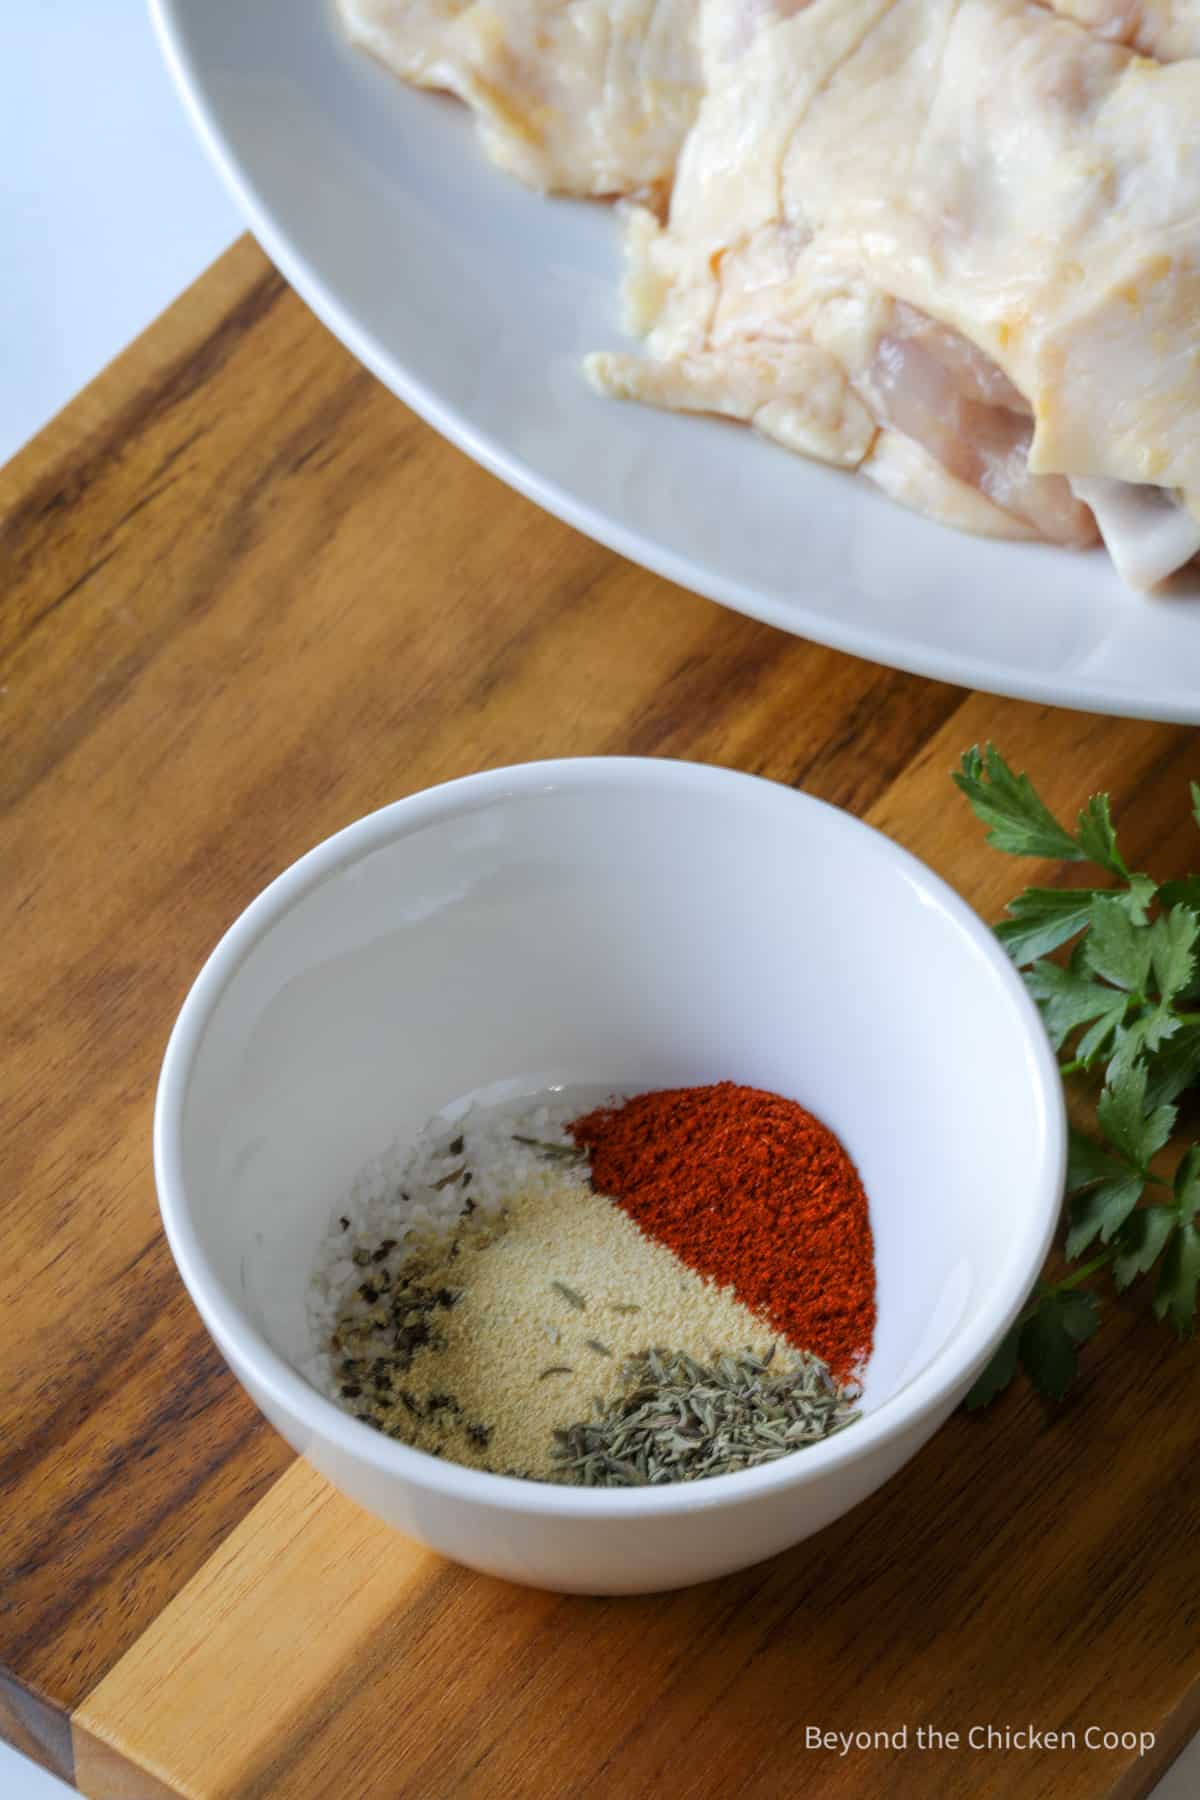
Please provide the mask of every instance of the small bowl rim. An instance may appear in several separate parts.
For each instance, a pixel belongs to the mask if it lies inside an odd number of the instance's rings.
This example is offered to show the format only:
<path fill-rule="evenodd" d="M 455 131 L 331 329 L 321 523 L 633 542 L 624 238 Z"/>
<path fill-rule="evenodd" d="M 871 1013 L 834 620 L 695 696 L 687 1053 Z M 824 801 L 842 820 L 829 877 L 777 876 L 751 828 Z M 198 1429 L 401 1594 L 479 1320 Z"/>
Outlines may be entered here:
<path fill-rule="evenodd" d="M 1011 1328 L 1046 1258 L 1059 1216 L 1067 1158 L 1066 1116 L 1059 1070 L 1035 1004 L 992 931 L 947 882 L 881 831 L 837 806 L 767 778 L 703 763 L 656 757 L 596 756 L 533 761 L 478 772 L 431 786 L 368 813 L 324 839 L 277 875 L 242 911 L 211 951 L 187 993 L 169 1037 L 157 1086 L 153 1125 L 153 1162 L 160 1214 L 176 1267 L 207 1329 L 240 1380 L 243 1368 L 276 1408 L 351 1460 L 436 1496 L 512 1511 L 558 1517 L 635 1518 L 705 1510 L 799 1486 L 868 1457 L 884 1443 L 942 1415 Z M 781 805 L 798 816 L 811 809 L 852 837 L 866 837 L 992 966 L 1026 1027 L 1026 1066 L 1044 1124 L 1046 1148 L 1036 1202 L 1007 1256 L 1007 1282 L 907 1384 L 849 1430 L 763 1467 L 686 1483 L 631 1489 L 579 1488 L 492 1474 L 428 1455 L 387 1437 L 348 1414 L 304 1379 L 244 1315 L 209 1262 L 192 1221 L 183 1168 L 182 1125 L 194 1062 L 217 1003 L 259 942 L 288 912 L 337 870 L 435 824 L 526 796 L 574 791 L 643 788 L 647 785 L 731 792 L 751 803 Z"/>

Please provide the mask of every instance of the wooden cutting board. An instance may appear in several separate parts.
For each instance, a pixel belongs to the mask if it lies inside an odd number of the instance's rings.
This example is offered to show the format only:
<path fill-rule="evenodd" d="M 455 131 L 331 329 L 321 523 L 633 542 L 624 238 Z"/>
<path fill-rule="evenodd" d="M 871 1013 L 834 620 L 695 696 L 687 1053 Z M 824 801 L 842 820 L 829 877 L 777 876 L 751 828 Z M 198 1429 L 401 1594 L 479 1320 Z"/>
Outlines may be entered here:
<path fill-rule="evenodd" d="M 321 1483 L 267 1427 L 221 1365 L 178 1282 L 158 1224 L 149 1156 L 153 1084 L 171 1021 L 204 954 L 261 885 L 319 839 L 380 803 L 469 770 L 542 756 L 613 752 L 705 758 L 800 786 L 882 826 L 993 916 L 1023 872 L 988 850 L 946 777 L 965 745 L 992 736 L 1065 810 L 1098 786 L 1112 791 L 1130 854 L 1162 875 L 1199 862 L 1186 785 L 1200 774 L 1197 733 L 1001 702 L 853 661 L 730 614 L 634 568 L 535 510 L 442 442 L 339 349 L 249 243 L 243 241 L 0 476 L 4 946 L 0 1343 L 0 1732 L 94 1796 L 597 1797 L 1143 1795 L 1200 1719 L 1200 1503 L 1195 1451 L 1200 1356 L 1129 1306 L 1113 1305 L 1073 1401 L 1049 1411 L 1021 1388 L 982 1416 L 958 1415 L 890 1486 L 814 1541 L 743 1575 L 671 1596 L 590 1601 L 516 1589 L 456 1568 L 391 1534 Z M 1076 1732 L 1080 1747 L 917 1748 L 917 1731 Z M 811 1748 L 809 1731 L 901 1732 L 909 1747 Z M 1149 1753 L 1083 1748 L 1086 1728 L 1155 1735 Z"/>

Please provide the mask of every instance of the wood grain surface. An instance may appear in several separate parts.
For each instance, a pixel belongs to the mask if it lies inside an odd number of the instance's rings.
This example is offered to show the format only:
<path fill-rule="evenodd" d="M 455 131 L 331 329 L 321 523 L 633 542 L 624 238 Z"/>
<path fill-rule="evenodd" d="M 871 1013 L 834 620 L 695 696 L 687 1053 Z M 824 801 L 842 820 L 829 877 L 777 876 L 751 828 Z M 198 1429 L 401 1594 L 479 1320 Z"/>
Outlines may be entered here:
<path fill-rule="evenodd" d="M 204 954 L 263 883 L 322 837 L 373 807 L 453 774 L 539 756 L 616 752 L 686 756 L 762 773 L 850 808 L 926 859 L 989 916 L 1015 883 L 950 790 L 946 773 L 966 745 L 990 735 L 1065 809 L 1108 787 L 1132 857 L 1166 875 L 1199 861 L 1186 815 L 1188 778 L 1200 778 L 1195 731 L 1088 717 L 977 696 L 858 662 L 724 612 L 620 561 L 506 490 L 435 436 L 329 338 L 249 243 L 240 244 L 0 476 L 0 778 L 5 804 L 0 985 L 6 1127 L 0 1147 L 0 1732 L 95 1796 L 480 1796 L 976 1796 L 1128 1797 L 1143 1794 L 1200 1719 L 1195 1443 L 1200 1357 L 1127 1305 L 1114 1305 L 1074 1400 L 1050 1412 L 1020 1389 L 981 1417 L 956 1416 L 897 1479 L 838 1525 L 773 1563 L 680 1595 L 591 1601 L 519 1590 L 458 1569 L 389 1533 L 296 1463 L 221 1366 L 174 1272 L 157 1220 L 149 1156 L 153 1083 L 172 1019 Z M 921 1726 L 1154 1731 L 1154 1752 L 1025 1751 L 809 1750 L 805 1732 Z"/>

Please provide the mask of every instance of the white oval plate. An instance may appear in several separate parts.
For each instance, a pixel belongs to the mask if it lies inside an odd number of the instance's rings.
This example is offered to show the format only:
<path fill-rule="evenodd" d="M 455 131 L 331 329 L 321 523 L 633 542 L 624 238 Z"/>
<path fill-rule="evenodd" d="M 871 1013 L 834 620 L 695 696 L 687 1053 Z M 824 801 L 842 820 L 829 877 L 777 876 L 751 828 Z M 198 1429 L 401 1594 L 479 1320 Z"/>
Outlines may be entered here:
<path fill-rule="evenodd" d="M 479 463 L 588 535 L 684 586 L 796 634 L 899 668 L 1004 694 L 1131 716 L 1200 722 L 1200 586 L 1153 599 L 1124 590 L 1102 554 L 990 542 L 953 533 L 894 506 L 864 481 L 795 458 L 738 426 L 615 403 L 592 394 L 578 372 L 585 351 L 619 344 L 617 217 L 606 205 L 538 197 L 491 167 L 478 149 L 466 110 L 439 96 L 410 91 L 342 40 L 330 5 L 317 0 L 150 0 L 162 46 L 197 127 L 268 254 L 327 326 L 390 388 Z"/>

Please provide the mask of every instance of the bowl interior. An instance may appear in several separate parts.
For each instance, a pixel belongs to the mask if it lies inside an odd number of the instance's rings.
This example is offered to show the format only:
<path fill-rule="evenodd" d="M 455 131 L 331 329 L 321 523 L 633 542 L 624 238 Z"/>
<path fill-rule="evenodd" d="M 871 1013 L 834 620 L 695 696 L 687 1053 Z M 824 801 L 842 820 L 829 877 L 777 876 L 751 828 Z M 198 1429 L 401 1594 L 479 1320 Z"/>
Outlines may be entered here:
<path fill-rule="evenodd" d="M 764 782 L 672 765 L 588 764 L 578 776 L 485 777 L 384 811 L 324 846 L 264 895 L 217 952 L 190 1003 L 198 1035 L 182 1113 L 182 1203 L 213 1274 L 248 1327 L 301 1371 L 309 1354 L 304 1297 L 315 1248 L 358 1171 L 374 1155 L 416 1133 L 432 1113 L 471 1094 L 533 1092 L 550 1082 L 604 1083 L 623 1090 L 732 1078 L 795 1096 L 842 1136 L 870 1195 L 879 1284 L 879 1325 L 864 1404 L 875 1411 L 940 1356 L 953 1357 L 956 1337 L 981 1308 L 1003 1311 L 1039 1254 L 1052 1203 L 1054 1133 L 1034 1015 L 985 934 L 943 886 L 884 839 L 834 810 Z"/>

